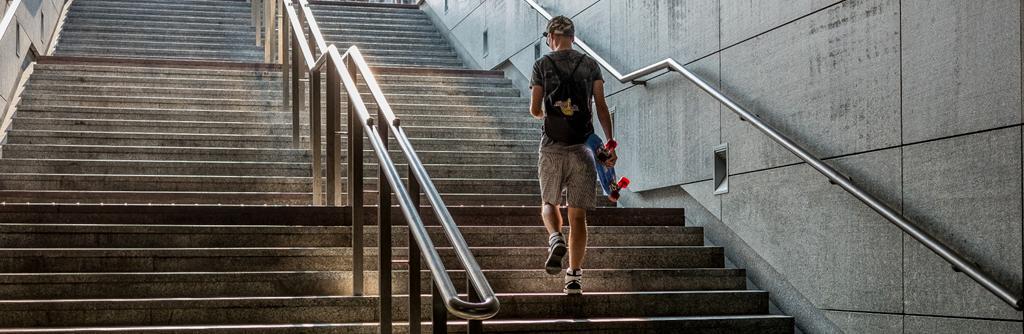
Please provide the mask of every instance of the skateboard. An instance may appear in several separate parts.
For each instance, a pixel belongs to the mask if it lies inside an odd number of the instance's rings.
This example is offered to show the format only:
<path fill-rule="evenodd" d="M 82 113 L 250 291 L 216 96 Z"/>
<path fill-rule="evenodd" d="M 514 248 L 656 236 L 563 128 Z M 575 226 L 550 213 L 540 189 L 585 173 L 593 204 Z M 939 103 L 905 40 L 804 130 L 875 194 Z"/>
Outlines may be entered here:
<path fill-rule="evenodd" d="M 594 161 L 595 167 L 604 195 L 608 197 L 610 201 L 617 202 L 620 196 L 620 190 L 627 188 L 630 182 L 628 178 L 623 177 L 616 180 L 616 175 L 614 167 L 608 167 L 603 164 L 610 157 L 610 153 L 616 149 L 617 143 L 614 139 L 606 143 L 596 134 L 591 134 L 586 141 L 587 145 L 592 151 L 595 157 Z"/>

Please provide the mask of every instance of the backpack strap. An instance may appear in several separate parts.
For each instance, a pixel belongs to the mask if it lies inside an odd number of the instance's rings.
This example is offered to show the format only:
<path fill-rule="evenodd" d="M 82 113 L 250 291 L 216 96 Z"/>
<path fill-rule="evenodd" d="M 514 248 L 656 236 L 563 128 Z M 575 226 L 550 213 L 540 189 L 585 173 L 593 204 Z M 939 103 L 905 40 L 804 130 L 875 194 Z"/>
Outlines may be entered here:
<path fill-rule="evenodd" d="M 573 68 L 572 72 L 567 76 L 562 73 L 559 69 L 556 64 L 550 56 L 550 55 L 543 56 L 550 62 L 553 70 L 558 78 L 560 83 L 563 82 L 567 82 L 564 77 L 568 77 L 571 79 L 581 64 L 584 57 L 583 55 L 579 58 Z"/>

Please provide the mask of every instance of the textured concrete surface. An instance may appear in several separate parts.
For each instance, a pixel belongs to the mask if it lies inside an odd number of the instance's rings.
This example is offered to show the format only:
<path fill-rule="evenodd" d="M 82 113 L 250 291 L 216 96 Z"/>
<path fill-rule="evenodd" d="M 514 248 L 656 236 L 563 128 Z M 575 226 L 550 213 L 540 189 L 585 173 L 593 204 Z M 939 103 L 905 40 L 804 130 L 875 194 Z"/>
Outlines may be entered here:
<path fill-rule="evenodd" d="M 730 182 L 730 192 L 722 196 L 722 220 L 819 307 L 833 309 L 897 312 L 901 310 L 902 277 L 900 273 L 901 241 L 899 231 L 864 205 L 805 165 L 770 170 L 762 173 L 733 176 Z M 886 150 L 843 158 L 829 162 L 850 173 L 856 182 L 885 195 L 884 199 L 898 204 L 900 189 L 899 150 Z"/>
<path fill-rule="evenodd" d="M 925 230 L 971 260 L 1019 295 L 1021 291 L 1022 269 L 1021 239 L 1022 235 L 1021 186 L 1021 135 L 1019 127 L 1005 129 L 904 147 L 904 203 L 907 214 Z M 907 313 L 943 315 L 969 315 L 975 317 L 1009 319 L 1021 319 L 1021 313 L 1009 309 L 1000 301 L 964 275 L 953 272 L 947 264 L 915 241 L 907 237 L 905 250 L 906 302 Z"/>
<path fill-rule="evenodd" d="M 583 38 L 618 69 L 627 72 L 669 56 L 685 63 L 695 55 L 719 58 L 719 71 L 708 65 L 700 75 L 720 83 L 726 93 L 819 156 L 841 156 L 836 168 L 898 208 L 905 199 L 909 209 L 939 216 L 931 222 L 969 255 L 985 259 L 999 277 L 1020 295 L 1020 224 L 1021 198 L 1012 191 L 1021 188 L 1020 127 L 998 130 L 1021 122 L 1021 6 L 1018 1 L 825 0 L 681 2 L 671 7 L 663 1 L 578 0 L 543 3 L 554 15 L 575 13 Z M 729 253 L 730 259 L 747 269 L 753 281 L 761 278 L 781 309 L 797 316 L 798 327 L 805 332 L 865 331 L 886 332 L 908 314 L 938 314 L 968 324 L 970 317 L 1019 319 L 1019 315 L 929 253 L 884 220 L 806 166 L 790 166 L 798 160 L 727 110 L 721 110 L 718 130 L 690 123 L 704 118 L 677 120 L 642 115 L 667 115 L 676 110 L 704 110 L 704 98 L 685 98 L 685 87 L 668 94 L 662 80 L 684 85 L 678 75 L 668 74 L 642 86 L 608 84 L 619 136 L 638 140 L 624 140 L 620 153 L 623 172 L 644 175 L 619 205 L 627 206 L 685 206 L 689 221 L 725 221 L 705 225 L 708 240 L 732 240 L 726 251 L 743 244 L 752 254 Z M 732 193 L 714 197 L 709 177 L 689 177 L 711 169 L 703 153 L 681 152 L 654 154 L 649 144 L 678 140 L 685 149 L 709 150 L 706 135 L 717 132 L 729 147 Z M 950 138 L 975 132 L 1003 138 L 985 153 L 964 153 L 979 148 Z M 938 140 L 929 144 L 950 146 L 932 160 L 908 156 L 921 140 Z M 503 57 L 527 74 L 533 60 L 532 45 L 523 44 L 519 52 Z M 684 121 L 661 136 L 643 131 L 660 121 Z M 765 226 L 784 229 L 791 235 L 813 235 L 812 243 L 781 234 L 767 234 Z M 651 105 L 643 114 L 628 115 L 627 102 Z M 935 209 L 945 197 L 963 197 L 964 201 Z M 473 13 L 492 21 L 505 13 Z M 638 14 L 655 8 L 672 14 Z M 999 249 L 1009 250 L 1009 260 L 993 251 Z M 975 181 L 986 172 L 995 180 Z M 937 182 L 928 173 L 945 175 Z M 1018 132 L 1016 141 L 1004 132 Z M 996 164 L 991 150 L 1000 150 Z M 688 19 L 678 23 L 665 17 Z"/>
<path fill-rule="evenodd" d="M 730 1 L 720 1 L 721 9 L 721 41 L 723 46 L 729 46 L 739 42 L 783 25 L 802 16 L 841 1 L 831 0 L 732 0 Z"/>
<path fill-rule="evenodd" d="M 644 89 L 633 88 L 611 96 L 608 100 L 610 106 L 614 106 L 616 111 L 615 120 L 616 136 L 621 143 L 629 143 L 634 149 L 621 151 L 617 173 L 632 178 L 631 188 L 634 192 L 713 178 L 713 148 L 719 144 L 719 103 L 692 83 L 670 76 L 664 76 L 650 81 Z M 699 75 L 710 78 L 716 73 L 719 65 L 717 57 L 709 57 L 695 63 L 688 68 Z"/>
<path fill-rule="evenodd" d="M 720 196 L 713 195 L 714 191 L 714 184 L 713 180 L 709 180 L 686 184 L 680 186 L 687 195 L 693 198 L 693 200 L 699 203 L 702 207 L 713 215 L 718 219 L 721 219 L 721 200 Z"/>
<path fill-rule="evenodd" d="M 825 311 L 825 315 L 846 333 L 869 334 L 894 334 L 903 333 L 903 316 L 897 315 L 882 314 L 855 312 L 831 311 Z"/>
<path fill-rule="evenodd" d="M 642 1 L 611 1 L 609 14 L 615 15 L 609 22 L 611 43 L 618 50 L 631 50 L 627 52 L 613 52 L 606 57 L 622 71 L 629 72 L 668 57 L 672 57 L 685 64 L 718 50 L 718 1 L 710 0 L 679 1 L 669 0 L 644 0 Z"/>
<path fill-rule="evenodd" d="M 1021 96 L 1020 1 L 1002 1 L 910 0 L 902 2 L 903 38 L 902 52 L 903 84 L 903 142 L 909 143 L 1014 124 L 1021 123 Z"/>
<path fill-rule="evenodd" d="M 704 208 L 708 205 L 695 199 L 697 195 L 684 192 L 676 187 L 666 187 L 640 193 L 630 193 L 622 196 L 621 204 L 631 207 L 654 207 L 685 208 L 687 226 L 698 226 L 704 229 L 708 244 L 723 246 L 730 263 L 745 270 L 752 285 L 771 292 L 773 304 L 783 313 L 794 317 L 796 321 L 796 333 L 837 333 L 841 330 L 777 270 L 743 239 L 713 214 Z M 719 197 L 714 197 L 714 202 L 718 201 Z"/>
<path fill-rule="evenodd" d="M 898 0 L 865 0 L 846 2 L 727 50 L 722 53 L 722 84 L 724 92 L 769 123 L 816 155 L 827 157 L 899 145 L 899 23 Z M 798 158 L 735 116 L 723 111 L 722 124 L 722 141 L 729 143 L 730 157 L 729 172 L 733 174 L 798 162 Z"/>
<path fill-rule="evenodd" d="M 904 322 L 904 333 L 909 334 L 998 334 L 1004 334 L 1020 333 L 1022 330 L 1022 322 L 999 321 L 978 319 L 957 319 L 933 317 L 915 316 L 906 316 Z"/>

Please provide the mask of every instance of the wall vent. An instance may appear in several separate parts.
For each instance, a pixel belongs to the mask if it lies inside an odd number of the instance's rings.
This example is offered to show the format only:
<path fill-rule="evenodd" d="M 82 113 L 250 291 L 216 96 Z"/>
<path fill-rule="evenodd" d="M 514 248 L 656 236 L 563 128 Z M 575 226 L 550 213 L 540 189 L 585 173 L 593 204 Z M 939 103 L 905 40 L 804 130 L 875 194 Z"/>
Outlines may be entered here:
<path fill-rule="evenodd" d="M 483 42 L 482 44 L 483 48 L 482 52 L 484 57 L 488 56 L 489 50 L 488 32 L 489 31 L 485 30 L 482 35 Z"/>
<path fill-rule="evenodd" d="M 714 194 L 717 195 L 728 193 L 729 189 L 728 170 L 728 144 L 722 144 L 714 148 Z"/>
<path fill-rule="evenodd" d="M 18 23 L 15 19 L 15 24 L 16 28 L 15 33 L 15 54 L 16 58 L 21 56 L 20 52 L 21 38 L 21 28 L 20 23 Z"/>

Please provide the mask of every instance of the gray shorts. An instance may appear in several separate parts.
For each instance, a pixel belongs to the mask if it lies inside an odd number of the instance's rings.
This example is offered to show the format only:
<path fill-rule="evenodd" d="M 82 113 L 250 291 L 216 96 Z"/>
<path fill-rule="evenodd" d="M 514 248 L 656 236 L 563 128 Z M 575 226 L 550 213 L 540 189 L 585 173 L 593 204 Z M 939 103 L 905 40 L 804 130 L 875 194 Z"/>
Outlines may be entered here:
<path fill-rule="evenodd" d="M 593 153 L 582 144 L 555 149 L 542 148 L 540 154 L 538 168 L 541 190 L 542 203 L 558 205 L 562 203 L 561 198 L 564 190 L 568 207 L 590 210 L 595 208 L 596 196 L 596 174 Z"/>

